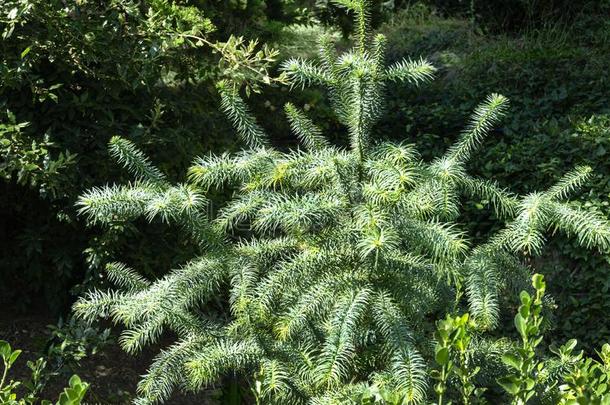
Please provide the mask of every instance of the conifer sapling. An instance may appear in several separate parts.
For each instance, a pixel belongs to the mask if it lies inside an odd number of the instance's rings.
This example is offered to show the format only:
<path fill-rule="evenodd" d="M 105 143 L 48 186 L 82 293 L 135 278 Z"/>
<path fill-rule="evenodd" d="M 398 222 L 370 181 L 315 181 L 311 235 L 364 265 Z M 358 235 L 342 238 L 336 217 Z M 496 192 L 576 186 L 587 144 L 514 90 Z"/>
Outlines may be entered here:
<path fill-rule="evenodd" d="M 222 106 L 247 148 L 239 153 L 204 156 L 195 160 L 185 183 L 173 184 L 128 140 L 116 137 L 110 143 L 111 155 L 134 175 L 134 183 L 93 188 L 77 202 L 90 222 L 103 225 L 143 217 L 175 224 L 184 228 L 200 245 L 199 255 L 160 279 L 149 281 L 122 263 L 109 264 L 107 273 L 118 289 L 90 291 L 75 304 L 76 314 L 89 321 L 105 316 L 126 327 L 119 341 L 126 352 L 137 353 L 143 346 L 156 342 L 164 331 L 172 331 L 178 341 L 160 352 L 138 386 L 139 403 L 158 403 L 168 399 L 173 389 L 199 389 L 218 382 L 223 375 L 238 373 L 248 380 L 261 403 L 344 403 L 373 383 L 400 396 L 407 403 L 420 403 L 429 395 L 428 367 L 435 361 L 430 346 L 435 316 L 466 301 L 472 318 L 482 330 L 496 327 L 502 306 L 502 292 L 529 278 L 529 271 L 522 263 L 522 255 L 540 253 L 549 231 L 558 230 L 576 238 L 584 247 L 607 250 L 610 245 L 610 228 L 605 218 L 572 207 L 565 198 L 584 183 L 591 169 L 578 166 L 548 190 L 518 197 L 491 181 L 470 176 L 464 167 L 489 130 L 498 124 L 508 108 L 507 98 L 493 93 L 477 107 L 455 144 L 442 156 L 424 163 L 412 144 L 377 141 L 372 128 L 382 117 L 385 86 L 395 83 L 417 86 L 431 80 L 436 69 L 424 60 L 405 60 L 386 66 L 384 62 L 385 37 L 370 34 L 368 8 L 365 0 L 342 0 L 337 2 L 354 14 L 357 28 L 354 48 L 338 56 L 330 40 L 321 38 L 319 60 L 288 59 L 281 69 L 293 87 L 318 86 L 326 89 L 336 117 L 347 129 L 348 147 L 333 146 L 305 112 L 288 103 L 284 112 L 302 147 L 284 153 L 274 147 L 233 84 L 221 83 Z M 457 220 L 463 195 L 484 199 L 506 226 L 481 245 L 473 245 Z M 224 189 L 233 193 L 215 217 L 208 215 L 208 190 Z"/>

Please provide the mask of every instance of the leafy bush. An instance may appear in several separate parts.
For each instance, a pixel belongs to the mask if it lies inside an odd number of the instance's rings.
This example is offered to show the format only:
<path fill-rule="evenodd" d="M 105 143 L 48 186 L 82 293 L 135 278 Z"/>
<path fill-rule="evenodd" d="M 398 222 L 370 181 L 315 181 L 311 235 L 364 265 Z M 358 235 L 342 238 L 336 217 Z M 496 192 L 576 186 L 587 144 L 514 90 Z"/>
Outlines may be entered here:
<path fill-rule="evenodd" d="M 122 134 L 162 159 L 164 170 L 173 175 L 182 172 L 195 155 L 219 146 L 228 147 L 234 141 L 216 108 L 218 98 L 213 83 L 222 78 L 245 82 L 250 88 L 263 79 L 274 52 L 239 37 L 217 32 L 209 17 L 228 22 L 221 16 L 236 12 L 233 7 L 206 7 L 207 15 L 198 8 L 167 0 L 117 1 L 6 0 L 0 3 L 0 175 L 0 236 L 2 240 L 0 277 L 9 281 L 0 286 L 1 299 L 28 308 L 35 296 L 54 312 L 65 309 L 70 288 L 87 276 L 89 282 L 97 282 L 97 273 L 107 256 L 122 251 L 132 251 L 134 257 L 146 257 L 142 252 L 169 250 L 161 227 L 151 225 L 146 232 L 155 236 L 146 239 L 133 228 L 118 227 L 101 236 L 82 233 L 72 204 L 82 190 L 105 179 L 120 179 L 120 175 L 107 163 L 106 146 L 112 134 Z M 240 26 L 259 20 L 264 6 L 261 2 L 249 2 L 244 16 L 258 8 L 253 19 L 240 19 Z M 155 261 L 144 260 L 139 266 L 154 273 Z M 171 255 L 156 258 L 166 264 L 175 263 Z M 118 237 L 131 231 L 131 241 Z M 182 250 L 188 250 L 188 241 L 182 241 Z M 86 263 L 81 256 L 86 249 Z M 211 137 L 209 133 L 227 135 Z"/>
<path fill-rule="evenodd" d="M 331 41 L 322 37 L 319 63 L 294 58 L 283 63 L 283 73 L 295 88 L 313 85 L 327 87 L 334 113 L 347 130 L 347 148 L 330 145 L 314 121 L 294 105 L 286 104 L 287 117 L 303 148 L 284 152 L 274 148 L 234 86 L 221 84 L 222 107 L 249 148 L 239 153 L 199 157 L 189 171 L 189 182 L 174 184 L 132 142 L 115 136 L 110 143 L 111 154 L 136 177 L 133 183 L 92 188 L 79 199 L 79 208 L 92 224 L 111 226 L 116 220 L 155 219 L 177 224 L 201 245 L 196 258 L 162 278 L 151 281 L 123 263 L 108 265 L 108 276 L 120 289 L 91 291 L 75 304 L 76 315 L 89 320 L 107 316 L 126 327 L 119 341 L 126 351 L 136 353 L 145 345 L 155 342 L 168 329 L 180 339 L 158 355 L 138 388 L 141 404 L 166 400 L 175 388 L 199 389 L 232 372 L 251 377 L 252 394 L 257 401 L 276 403 L 341 403 L 374 382 L 409 402 L 422 402 L 428 397 L 428 367 L 431 363 L 430 338 L 436 317 L 467 302 L 472 318 L 482 331 L 492 330 L 502 322 L 512 291 L 520 289 L 529 277 L 528 260 L 542 251 L 548 231 L 561 231 L 586 248 L 609 249 L 610 226 L 602 215 L 575 207 L 566 199 L 590 177 L 590 167 L 576 167 L 545 192 L 534 192 L 519 198 L 491 181 L 468 175 L 465 166 L 485 137 L 507 112 L 508 100 L 494 93 L 476 108 L 457 142 L 441 156 L 425 163 L 412 145 L 376 141 L 373 129 L 383 113 L 383 93 L 390 84 L 401 81 L 415 85 L 428 81 L 436 70 L 424 60 L 403 60 L 384 66 L 384 36 L 369 37 L 366 2 L 345 0 L 340 3 L 355 14 L 356 46 L 338 56 Z M 507 225 L 475 245 L 459 224 L 461 196 L 487 201 L 492 215 Z M 223 187 L 234 192 L 216 215 L 208 211 Z M 496 355 L 483 335 L 479 353 L 482 364 Z M 469 387 L 464 387 L 464 396 L 475 392 Z"/>
<path fill-rule="evenodd" d="M 64 374 L 68 371 L 73 371 L 79 369 L 80 361 L 90 355 L 94 355 L 106 346 L 113 342 L 110 336 L 111 332 L 109 328 L 102 330 L 99 328 L 86 325 L 72 317 L 65 323 L 61 318 L 56 325 L 49 325 L 49 337 L 46 345 L 45 354 L 45 358 L 55 372 Z"/>
<path fill-rule="evenodd" d="M 21 350 L 13 350 L 8 342 L 0 341 L 0 358 L 3 363 L 3 371 L 0 380 L 0 403 L 4 405 L 29 405 L 39 403 L 38 395 L 44 387 L 44 382 L 42 376 L 42 372 L 46 365 L 45 361 L 41 358 L 34 362 L 29 361 L 28 366 L 32 371 L 32 376 L 31 380 L 24 383 L 19 381 L 7 380 L 8 372 L 21 354 Z M 88 389 L 88 384 L 81 381 L 77 375 L 73 375 L 69 381 L 69 386 L 60 395 L 56 405 L 80 405 Z M 25 394 L 18 399 L 18 392 L 21 388 L 25 388 Z M 53 403 L 48 400 L 41 400 L 40 405 L 50 405 Z"/>
<path fill-rule="evenodd" d="M 581 18 L 583 14 L 592 14 L 598 12 L 608 5 L 607 0 L 595 1 L 543 0 L 425 0 L 414 4 L 422 3 L 438 9 L 440 14 L 453 17 L 465 17 L 472 21 L 473 25 L 489 31 L 498 32 L 512 32 L 539 28 L 548 25 L 550 21 L 562 20 L 569 23 Z M 410 1 L 407 6 L 413 6 Z"/>
<path fill-rule="evenodd" d="M 610 344 L 604 344 L 596 359 L 583 357 L 583 351 L 573 352 L 578 342 L 573 338 L 560 347 L 550 347 L 544 351 L 539 348 L 545 330 L 543 312 L 546 284 L 542 275 L 536 274 L 532 277 L 533 297 L 526 290 L 520 293 L 520 305 L 514 320 L 521 344 L 501 339 L 495 342 L 496 357 L 501 360 L 507 370 L 497 370 L 496 374 L 504 373 L 496 382 L 484 381 L 476 378 L 484 364 L 479 363 L 481 329 L 467 314 L 453 316 L 449 315 L 437 323 L 435 357 L 437 368 L 431 372 L 432 377 L 439 381 L 435 386 L 438 404 L 458 402 L 464 404 L 485 403 L 482 393 L 491 394 L 492 403 L 504 403 L 523 404 L 527 403 L 572 404 L 605 404 L 610 398 L 610 389 L 607 384 L 610 373 Z M 403 398 L 382 386 L 371 385 L 350 399 L 356 404 L 404 405 Z M 505 390 L 510 398 L 503 398 L 496 393 L 486 392 L 494 389 L 496 383 Z"/>

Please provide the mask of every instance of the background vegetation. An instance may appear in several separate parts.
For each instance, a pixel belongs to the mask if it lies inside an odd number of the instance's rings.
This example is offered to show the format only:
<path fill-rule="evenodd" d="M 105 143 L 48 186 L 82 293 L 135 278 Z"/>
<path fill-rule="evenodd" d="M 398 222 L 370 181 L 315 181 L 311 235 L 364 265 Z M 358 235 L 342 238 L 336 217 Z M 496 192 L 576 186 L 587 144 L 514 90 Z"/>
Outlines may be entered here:
<path fill-rule="evenodd" d="M 232 34 L 259 39 L 279 49 L 278 63 L 289 57 L 314 55 L 316 36 L 323 31 L 348 44 L 353 25 L 346 13 L 328 2 L 264 1 L 189 2 L 116 0 L 110 1 L 9 0 L 0 4 L 0 176 L 0 280 L 3 322 L 8 325 L 16 314 L 49 312 L 43 323 L 54 323 L 57 316 L 65 315 L 75 296 L 94 285 L 105 285 L 100 271 L 109 259 L 118 257 L 154 279 L 192 256 L 196 244 L 160 222 L 118 223 L 106 230 L 87 229 L 73 206 L 82 190 L 99 184 L 126 180 L 108 158 L 107 143 L 113 135 L 125 136 L 145 151 L 171 180 L 179 178 L 196 156 L 238 148 L 231 125 L 218 110 L 220 100 L 215 86 L 219 79 L 249 80 L 247 73 L 232 67 L 214 47 L 184 36 L 197 35 L 213 43 L 227 41 Z M 588 164 L 594 170 L 593 188 L 580 198 L 586 206 L 609 216 L 610 80 L 607 70 L 610 60 L 610 2 L 549 0 L 437 1 L 374 2 L 373 25 L 388 37 L 388 63 L 406 57 L 428 57 L 439 70 L 435 81 L 419 89 L 390 87 L 387 113 L 376 127 L 376 132 L 397 141 L 415 142 L 426 160 L 441 154 L 455 139 L 469 113 L 490 91 L 509 96 L 512 104 L 507 119 L 487 140 L 468 166 L 469 173 L 493 179 L 519 193 L 545 189 L 576 164 Z M 610 307 L 610 266 L 607 255 L 587 253 L 566 238 L 559 236 L 536 262 L 536 269 L 547 276 L 548 291 L 556 303 L 553 339 L 562 342 L 574 336 L 590 353 L 610 336 L 610 322 L 605 315 Z M 290 146 L 289 128 L 281 109 L 288 99 L 306 110 L 325 133 L 334 133 L 341 140 L 343 130 L 330 120 L 330 106 L 324 94 L 315 90 L 290 95 L 285 87 L 264 86 L 247 101 L 279 147 Z M 493 221 L 482 213 L 483 200 L 465 201 L 464 223 L 474 224 L 470 234 L 482 235 L 494 228 Z M 43 340 L 29 347 L 45 352 L 67 338 L 65 333 L 54 333 L 50 343 Z M 68 334 L 84 340 L 81 328 L 73 324 Z M 90 332 L 97 337 L 104 328 Z"/>

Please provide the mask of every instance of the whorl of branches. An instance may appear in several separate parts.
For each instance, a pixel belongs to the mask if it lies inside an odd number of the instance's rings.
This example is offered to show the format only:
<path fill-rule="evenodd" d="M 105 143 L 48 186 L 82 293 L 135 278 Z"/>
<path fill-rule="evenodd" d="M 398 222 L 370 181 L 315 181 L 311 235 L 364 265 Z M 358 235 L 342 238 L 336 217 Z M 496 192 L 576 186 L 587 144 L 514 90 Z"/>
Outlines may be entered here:
<path fill-rule="evenodd" d="M 124 264 L 108 264 L 108 278 L 118 289 L 89 291 L 75 304 L 76 314 L 89 322 L 102 316 L 126 327 L 119 341 L 128 352 L 136 352 L 170 329 L 180 340 L 159 354 L 139 386 L 140 404 L 165 401 L 174 389 L 201 389 L 234 372 L 253 378 L 254 392 L 266 403 L 343 403 L 370 383 L 383 384 L 410 403 L 425 403 L 428 390 L 428 319 L 456 305 L 467 304 L 481 332 L 496 326 L 502 311 L 502 292 L 530 271 L 521 263 L 524 255 L 538 254 L 555 229 L 575 238 L 582 246 L 607 251 L 610 247 L 610 225 L 604 217 L 577 207 L 566 199 L 584 184 L 591 169 L 579 166 L 548 189 L 519 198 L 492 181 L 469 176 L 465 165 L 489 132 L 499 124 L 508 107 L 507 98 L 493 93 L 476 108 L 455 144 L 433 162 L 422 162 L 413 145 L 374 141 L 372 128 L 382 115 L 384 88 L 389 81 L 418 85 L 430 80 L 435 70 L 428 62 L 404 60 L 384 68 L 384 38 L 377 36 L 369 42 L 368 8 L 365 0 L 339 0 L 356 18 L 356 47 L 339 56 L 327 38 L 321 41 L 319 63 L 290 58 L 281 66 L 292 86 L 325 86 L 339 122 L 347 127 L 350 148 L 333 147 L 316 124 L 292 104 L 286 104 L 287 120 L 304 148 L 286 152 L 274 149 L 235 88 L 221 84 L 222 107 L 248 149 L 238 153 L 206 156 L 195 159 L 186 184 L 173 185 L 132 142 L 116 137 L 111 140 L 111 154 L 135 176 L 132 184 L 97 187 L 85 192 L 78 202 L 79 211 L 93 224 L 105 225 L 142 218 L 181 225 L 202 244 L 201 254 L 186 265 L 157 280 L 148 280 Z M 506 226 L 477 246 L 457 223 L 463 195 L 485 201 Z M 224 189 L 234 193 L 214 217 L 208 217 L 207 191 Z M 220 314 L 213 310 L 227 301 Z"/>

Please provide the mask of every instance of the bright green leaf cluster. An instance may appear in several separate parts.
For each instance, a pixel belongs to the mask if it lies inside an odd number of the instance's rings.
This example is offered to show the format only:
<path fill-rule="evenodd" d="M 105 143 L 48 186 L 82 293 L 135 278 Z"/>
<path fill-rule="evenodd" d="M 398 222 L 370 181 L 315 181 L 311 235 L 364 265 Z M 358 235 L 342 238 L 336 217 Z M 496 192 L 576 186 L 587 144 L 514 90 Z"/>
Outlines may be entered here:
<path fill-rule="evenodd" d="M 454 317 L 447 315 L 445 319 L 438 322 L 435 334 L 436 343 L 435 354 L 435 361 L 440 366 L 440 370 L 432 370 L 431 377 L 439 381 L 434 387 L 438 400 L 438 405 L 442 405 L 446 396 L 447 386 L 449 380 L 453 375 L 458 378 L 460 385 L 459 390 L 462 404 L 478 403 L 485 389 L 477 389 L 473 382 L 481 367 L 473 366 L 470 344 L 472 338 L 471 333 L 473 326 L 469 319 L 469 313 Z"/>
<path fill-rule="evenodd" d="M 514 320 L 515 326 L 522 340 L 522 346 L 517 349 L 515 354 L 507 353 L 502 358 L 503 362 L 513 370 L 513 374 L 501 378 L 497 381 L 508 393 L 514 397 L 514 404 L 526 404 L 535 393 L 535 389 L 538 379 L 544 368 L 544 363 L 538 360 L 536 356 L 536 349 L 543 337 L 541 328 L 542 318 L 541 314 L 543 305 L 543 298 L 546 286 L 542 275 L 536 273 L 531 280 L 535 290 L 535 296 L 531 297 L 526 291 L 522 291 L 520 295 L 521 304 Z"/>
<path fill-rule="evenodd" d="M 0 340 L 0 359 L 3 364 L 3 370 L 0 376 L 0 404 L 7 405 L 32 405 L 40 402 L 38 396 L 44 385 L 41 380 L 41 372 L 46 365 L 42 358 L 35 362 L 28 362 L 28 366 L 32 371 L 32 379 L 26 382 L 14 381 L 13 380 L 7 381 L 8 373 L 11 368 L 22 352 L 19 350 L 13 350 L 8 342 Z M 77 405 L 81 404 L 88 389 L 88 384 L 81 381 L 77 375 L 73 375 L 69 381 L 69 386 L 64 389 L 55 405 Z M 25 394 L 19 399 L 17 393 L 22 387 L 25 388 Z M 48 400 L 41 400 L 40 405 L 52 405 L 52 402 Z"/>

